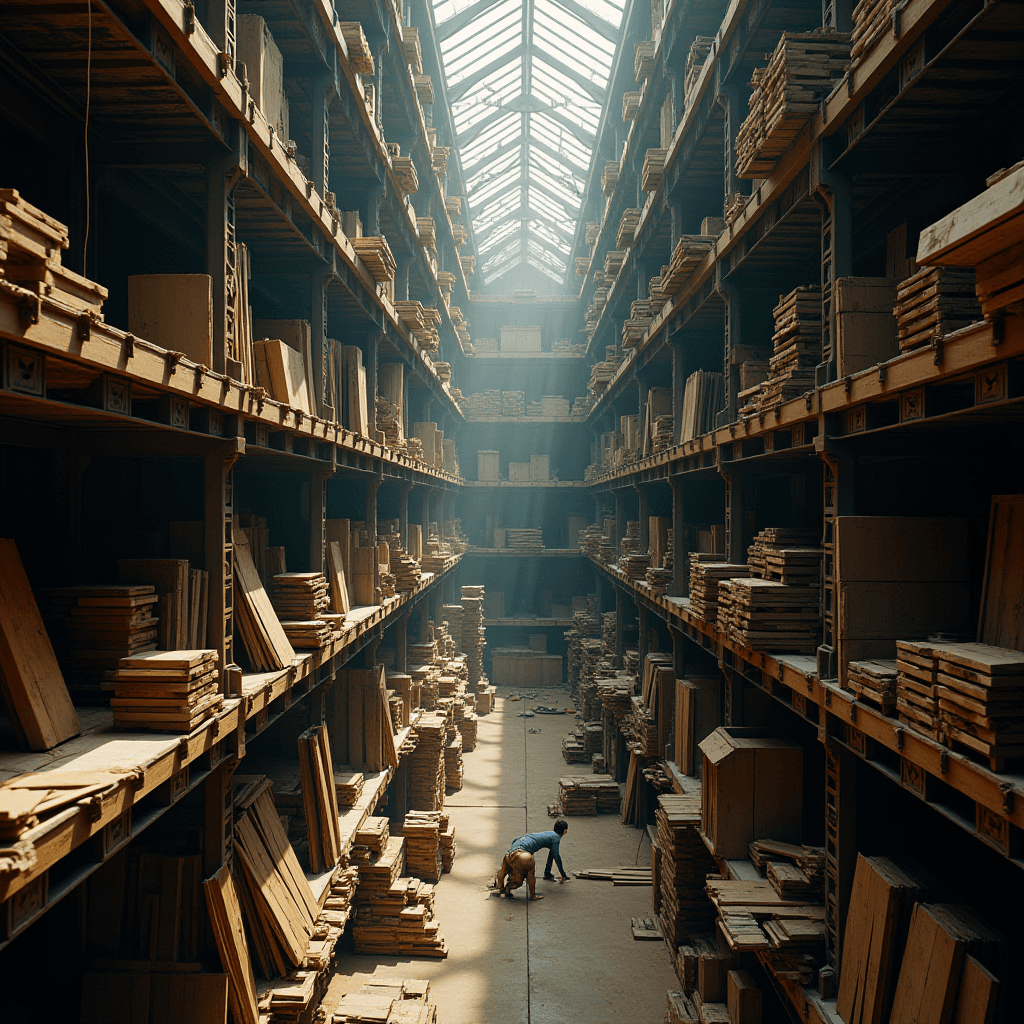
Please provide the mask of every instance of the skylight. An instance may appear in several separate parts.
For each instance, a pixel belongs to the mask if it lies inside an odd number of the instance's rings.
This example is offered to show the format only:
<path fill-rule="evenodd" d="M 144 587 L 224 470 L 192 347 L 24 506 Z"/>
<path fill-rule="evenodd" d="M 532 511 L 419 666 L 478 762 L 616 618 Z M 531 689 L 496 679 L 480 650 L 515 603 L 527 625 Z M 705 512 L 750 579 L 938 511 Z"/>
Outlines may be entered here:
<path fill-rule="evenodd" d="M 484 283 L 489 284 L 519 264 L 529 264 L 559 284 L 566 280 L 569 256 L 619 32 L 623 3 L 613 0 L 434 0 L 434 16 Z"/>

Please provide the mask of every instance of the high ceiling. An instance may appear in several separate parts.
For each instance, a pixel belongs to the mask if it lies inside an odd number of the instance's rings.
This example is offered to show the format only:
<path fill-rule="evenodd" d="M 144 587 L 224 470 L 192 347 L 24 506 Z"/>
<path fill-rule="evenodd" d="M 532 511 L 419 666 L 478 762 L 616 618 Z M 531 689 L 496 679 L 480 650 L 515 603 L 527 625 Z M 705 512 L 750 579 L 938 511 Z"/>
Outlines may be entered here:
<path fill-rule="evenodd" d="M 525 262 L 559 284 L 564 281 L 622 16 L 622 2 L 613 0 L 434 0 L 434 13 L 478 253 L 485 285 Z"/>

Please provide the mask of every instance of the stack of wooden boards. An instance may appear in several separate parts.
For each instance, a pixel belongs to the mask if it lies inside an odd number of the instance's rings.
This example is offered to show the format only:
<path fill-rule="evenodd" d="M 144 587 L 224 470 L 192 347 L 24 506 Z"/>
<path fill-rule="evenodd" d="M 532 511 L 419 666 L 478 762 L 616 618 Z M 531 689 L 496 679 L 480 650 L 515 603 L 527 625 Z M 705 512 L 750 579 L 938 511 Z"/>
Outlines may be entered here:
<path fill-rule="evenodd" d="M 450 792 L 456 792 L 462 789 L 464 778 L 464 763 L 462 755 L 462 736 L 460 730 L 449 727 L 447 731 L 449 737 L 444 749 L 446 789 Z"/>
<path fill-rule="evenodd" d="M 766 178 L 808 121 L 818 109 L 820 102 L 846 73 L 850 58 L 850 34 L 819 29 L 808 33 L 783 33 L 766 68 L 754 70 L 748 116 L 740 127 L 735 143 L 737 172 L 741 178 Z"/>
<path fill-rule="evenodd" d="M 659 878 L 658 909 L 662 933 L 673 950 L 692 936 L 709 930 L 712 919 L 711 907 L 704 892 L 704 881 L 707 874 L 716 870 L 714 861 L 701 838 L 701 797 L 699 793 L 685 795 L 665 794 L 659 795 L 656 813 L 658 874 Z"/>
<path fill-rule="evenodd" d="M 406 842 L 407 869 L 409 874 L 427 882 L 438 882 L 443 872 L 450 871 L 454 861 L 455 847 L 455 834 L 448 815 L 439 811 L 411 811 L 406 814 L 403 825 L 403 832 Z"/>
<path fill-rule="evenodd" d="M 746 579 L 728 579 L 719 581 L 719 600 L 717 628 L 733 641 L 751 649 L 810 654 L 816 650 L 820 634 L 820 593 L 818 587 L 793 587 L 776 581 L 751 577 Z"/>
<path fill-rule="evenodd" d="M 236 625 L 253 671 L 274 671 L 290 666 L 295 661 L 295 651 L 282 627 L 254 565 L 246 535 L 238 529 L 233 535 L 235 618 Z"/>
<path fill-rule="evenodd" d="M 748 550 L 748 566 L 752 575 L 764 579 L 777 581 L 790 586 L 814 587 L 820 585 L 822 552 L 820 544 L 821 529 L 809 529 L 770 527 L 759 532 Z"/>
<path fill-rule="evenodd" d="M 817 951 L 825 942 L 823 891 L 817 894 L 797 895 L 782 894 L 772 880 L 727 880 L 709 877 L 706 883 L 707 893 L 718 915 L 717 928 L 730 949 L 739 952 L 762 950 L 792 950 L 799 955 L 801 950 Z M 780 864 L 775 878 L 784 880 L 799 870 Z"/>
<path fill-rule="evenodd" d="M 352 930 L 354 952 L 358 954 L 446 958 L 447 950 L 434 915 L 435 894 L 433 885 L 400 875 L 387 882 L 385 876 L 379 879 L 367 875 L 366 869 L 361 869 L 359 886 L 356 896 L 356 918 Z M 392 839 L 381 861 L 390 856 L 392 844 L 398 843 L 401 851 L 401 839 Z M 400 865 L 404 860 L 403 856 L 394 861 Z"/>
<path fill-rule="evenodd" d="M 731 969 L 735 965 L 735 958 L 723 954 L 709 940 L 702 940 L 696 945 L 688 948 L 680 959 L 685 961 L 689 979 L 686 983 L 686 992 L 671 991 L 667 992 L 669 1024 L 762 1024 L 762 994 L 753 978 L 746 971 Z"/>
<path fill-rule="evenodd" d="M 205 650 L 154 651 L 122 658 L 114 675 L 114 695 L 111 699 L 115 729 L 145 729 L 188 733 L 221 710 L 224 699 L 218 689 L 218 651 Z"/>
<path fill-rule="evenodd" d="M 313 379 L 312 334 L 309 320 L 257 320 L 252 324 L 256 339 L 253 349 L 257 384 L 275 401 L 308 415 L 316 415 L 318 408 L 312 386 Z"/>
<path fill-rule="evenodd" d="M 687 57 L 685 66 L 684 89 L 685 107 L 689 109 L 691 93 L 696 85 L 714 43 L 714 37 L 703 36 L 697 35 L 691 45 Z"/>
<path fill-rule="evenodd" d="M 640 218 L 640 210 L 636 208 L 626 208 L 620 219 L 616 236 L 616 245 L 618 250 L 624 251 L 629 249 L 633 242 L 634 234 Z"/>
<path fill-rule="evenodd" d="M 647 149 L 642 169 L 641 188 L 643 192 L 656 192 L 661 186 L 665 158 L 668 150 L 661 148 Z"/>
<path fill-rule="evenodd" d="M 409 803 L 418 809 L 431 811 L 443 808 L 445 793 L 445 768 L 444 751 L 447 727 L 446 717 L 442 714 L 423 712 L 413 729 L 418 739 L 416 748 L 409 758 Z"/>
<path fill-rule="evenodd" d="M 576 815 L 595 815 L 601 813 L 619 813 L 621 798 L 618 785 L 611 776 L 596 774 L 580 776 L 567 776 L 559 779 L 559 804 L 562 814 L 569 816 Z"/>
<path fill-rule="evenodd" d="M 970 268 L 940 266 L 925 268 L 898 284 L 894 312 L 896 317 L 900 351 L 906 351 L 930 344 L 934 340 L 984 318 L 975 291 L 975 271 Z"/>
<path fill-rule="evenodd" d="M 364 772 L 351 770 L 347 768 L 340 768 L 335 770 L 334 775 L 336 794 L 339 806 L 348 807 L 355 805 L 361 794 L 365 784 Z"/>
<path fill-rule="evenodd" d="M 394 281 L 397 269 L 397 264 L 386 238 L 382 236 L 364 236 L 349 239 L 357 255 L 377 283 Z"/>
<path fill-rule="evenodd" d="M 912 863 L 858 855 L 849 904 L 862 912 L 848 914 L 842 943 L 843 955 L 838 987 L 837 1012 L 847 1024 L 914 1024 L 921 1021 L 941 1021 L 956 1024 L 992 1024 L 999 992 L 999 979 L 1007 977 L 1006 945 L 1001 937 L 979 921 L 962 905 L 948 902 L 941 886 Z"/>
<path fill-rule="evenodd" d="M 896 0 L 859 0 L 853 11 L 853 27 L 851 41 L 851 67 L 856 68 L 871 52 L 879 42 L 894 30 L 893 15 L 898 5 Z"/>
<path fill-rule="evenodd" d="M 543 532 L 541 528 L 506 528 L 506 544 L 509 549 L 522 553 L 534 553 L 543 551 L 544 547 Z"/>
<path fill-rule="evenodd" d="M 602 869 L 603 868 L 578 870 L 572 872 L 573 876 L 580 879 L 591 880 L 611 881 L 615 886 L 624 886 L 643 887 L 652 885 L 653 881 L 652 869 L 648 866 L 620 865 L 612 868 Z"/>
<path fill-rule="evenodd" d="M 877 707 L 886 715 L 891 716 L 896 710 L 898 668 L 896 660 L 880 659 L 867 659 L 849 662 L 847 673 L 847 687 L 861 699 Z"/>
<path fill-rule="evenodd" d="M 724 555 L 706 553 L 691 553 L 690 558 L 690 610 L 707 622 L 714 623 L 718 618 L 720 594 L 720 584 L 725 580 L 747 578 L 752 574 L 748 565 L 727 563 Z"/>
<path fill-rule="evenodd" d="M 359 990 L 342 994 L 329 1019 L 329 1024 L 437 1024 L 437 1007 L 428 1001 L 430 982 L 426 981 L 375 976 L 370 978 Z M 410 29 L 406 27 L 404 31 L 408 33 Z"/>
<path fill-rule="evenodd" d="M 680 236 L 673 251 L 667 271 L 662 277 L 661 288 L 670 297 L 676 295 L 704 259 L 717 240 L 717 236 L 705 235 L 689 235 L 685 234 Z"/>
<path fill-rule="evenodd" d="M 322 617 L 331 605 L 328 580 L 323 574 L 314 572 L 293 572 L 274 575 L 274 591 L 272 603 L 281 623 L 281 627 L 294 649 L 318 649 L 328 645 L 333 637 L 329 622 Z"/>
<path fill-rule="evenodd" d="M 769 360 L 768 379 L 741 394 L 741 415 L 755 415 L 773 410 L 788 400 L 815 388 L 815 368 L 822 358 L 822 322 L 821 291 L 819 286 L 801 286 L 782 297 L 773 311 L 775 330 L 773 337 L 773 353 Z"/>
<path fill-rule="evenodd" d="M 310 871 L 316 875 L 334 867 L 338 862 L 341 852 L 341 840 L 337 792 L 326 726 L 321 725 L 312 727 L 297 738 L 302 783 L 303 803 L 308 835 L 308 851 Z"/>
<path fill-rule="evenodd" d="M 384 665 L 377 665 L 367 669 L 346 668 L 338 672 L 327 698 L 327 722 L 332 740 L 332 749 L 339 764 L 346 764 L 353 769 L 374 772 L 398 767 L 398 754 L 393 723 L 391 715 Z"/>
<path fill-rule="evenodd" d="M 916 729 L 954 747 L 961 746 L 988 761 L 993 770 L 1002 771 L 1008 759 L 1024 756 L 1024 655 L 1019 651 L 975 643 L 948 643 L 933 641 L 897 641 L 897 709 L 899 718 Z"/>

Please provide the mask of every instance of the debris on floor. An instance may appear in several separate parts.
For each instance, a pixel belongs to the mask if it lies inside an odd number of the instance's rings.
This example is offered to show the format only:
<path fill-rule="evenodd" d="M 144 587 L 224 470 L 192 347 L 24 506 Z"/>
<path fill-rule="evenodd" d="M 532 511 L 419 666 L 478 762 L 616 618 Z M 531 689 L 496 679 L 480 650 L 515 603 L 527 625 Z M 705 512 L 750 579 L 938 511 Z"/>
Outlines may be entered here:
<path fill-rule="evenodd" d="M 651 867 L 635 866 L 617 866 L 613 868 L 586 869 L 573 871 L 573 875 L 578 879 L 589 880 L 612 881 L 614 885 L 648 886 L 652 884 L 652 871 Z"/>
<path fill-rule="evenodd" d="M 656 922 L 650 917 L 631 917 L 631 927 L 634 940 L 660 940 L 662 937 L 660 930 Z"/>

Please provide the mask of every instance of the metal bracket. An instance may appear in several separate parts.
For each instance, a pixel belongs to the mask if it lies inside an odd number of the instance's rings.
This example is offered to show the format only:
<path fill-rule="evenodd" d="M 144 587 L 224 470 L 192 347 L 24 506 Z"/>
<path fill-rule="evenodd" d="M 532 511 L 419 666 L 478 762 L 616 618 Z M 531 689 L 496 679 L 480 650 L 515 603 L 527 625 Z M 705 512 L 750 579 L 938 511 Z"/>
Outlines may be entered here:
<path fill-rule="evenodd" d="M 196 13 L 194 3 L 190 0 L 185 0 L 183 5 L 184 23 L 184 30 L 187 37 L 190 37 L 195 32 L 196 24 Z"/>
<path fill-rule="evenodd" d="M 1002 798 L 1002 810 L 1005 815 L 1012 815 L 1014 804 L 1014 791 L 1010 782 L 1001 782 L 999 787 Z"/>
<path fill-rule="evenodd" d="M 83 312 L 78 317 L 76 321 L 76 334 L 77 340 L 83 343 L 90 339 L 92 327 L 94 320 L 93 314 L 89 312 Z"/>
<path fill-rule="evenodd" d="M 885 385 L 887 378 L 887 367 L 884 363 L 879 365 L 878 370 L 878 378 L 880 384 Z"/>
<path fill-rule="evenodd" d="M 134 335 L 128 332 L 123 339 L 124 345 L 126 365 L 134 356 L 135 354 L 135 347 L 136 339 Z"/>
<path fill-rule="evenodd" d="M 167 351 L 165 354 L 165 359 L 169 373 L 173 375 L 179 362 L 185 357 L 185 353 L 178 351 Z"/>
<path fill-rule="evenodd" d="M 939 758 L 939 768 L 940 774 L 947 775 L 949 768 L 949 755 L 947 751 L 940 751 Z"/>
<path fill-rule="evenodd" d="M 34 325 L 40 323 L 41 309 L 41 298 L 33 295 L 27 296 L 18 304 L 19 319 L 22 324 Z"/>
<path fill-rule="evenodd" d="M 934 365 L 938 366 L 942 365 L 944 356 L 943 349 L 943 341 L 941 336 L 937 335 L 932 338 L 931 346 L 934 354 L 933 361 Z"/>
<path fill-rule="evenodd" d="M 218 52 L 218 74 L 220 78 L 226 78 L 232 67 L 234 62 L 231 54 L 224 51 Z"/>
<path fill-rule="evenodd" d="M 899 751 L 903 751 L 905 744 L 905 731 L 903 726 L 895 726 L 893 730 L 896 748 Z"/>

